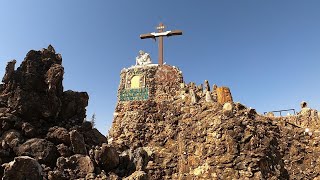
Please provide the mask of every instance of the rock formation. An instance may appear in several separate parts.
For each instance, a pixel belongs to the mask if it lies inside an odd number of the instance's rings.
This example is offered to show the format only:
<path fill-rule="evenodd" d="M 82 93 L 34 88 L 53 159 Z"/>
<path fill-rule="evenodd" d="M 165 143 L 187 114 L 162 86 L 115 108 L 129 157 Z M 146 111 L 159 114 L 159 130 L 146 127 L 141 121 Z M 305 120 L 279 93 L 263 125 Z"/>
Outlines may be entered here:
<path fill-rule="evenodd" d="M 181 71 L 169 65 L 134 67 L 122 70 L 119 91 L 119 100 L 116 107 L 113 125 L 110 131 L 110 141 L 112 145 L 121 149 L 148 149 L 148 161 L 142 170 L 148 179 L 315 179 L 320 178 L 320 161 L 318 161 L 319 149 L 318 140 L 320 139 L 315 118 L 317 113 L 311 117 L 311 109 L 304 106 L 300 114 L 288 117 L 269 117 L 258 114 L 254 109 L 246 107 L 239 103 L 234 103 L 229 88 L 214 86 L 211 92 L 209 82 L 205 81 L 204 93 L 201 85 L 197 87 L 194 83 L 184 84 Z M 129 85 L 135 78 L 139 75 L 141 84 L 133 88 Z M 129 92 L 141 91 L 148 92 L 148 98 L 141 98 L 142 94 Z M 164 68 L 175 78 L 167 78 L 167 74 L 162 72 Z M 159 77 L 162 81 L 156 81 Z"/>
<path fill-rule="evenodd" d="M 115 172 L 122 175 L 136 177 L 130 174 L 135 172 L 134 168 L 128 169 L 125 173 L 117 172 L 117 168 L 123 167 L 131 163 L 134 165 L 134 158 L 139 158 L 139 155 L 125 159 L 121 159 L 117 150 L 107 144 L 107 139 L 97 129 L 93 128 L 90 122 L 84 121 L 86 116 L 86 108 L 89 98 L 87 92 L 63 91 L 62 83 L 64 71 L 62 65 L 62 58 L 60 54 L 56 54 L 54 48 L 50 45 L 47 49 L 43 49 L 39 51 L 32 50 L 28 52 L 25 58 L 19 67 L 15 69 L 16 60 L 8 62 L 5 74 L 0 85 L 0 164 L 0 177 L 3 179 L 15 179 L 19 180 L 30 179 L 45 179 L 54 180 L 87 178 L 88 179 L 121 179 Z M 137 177 L 145 177 L 138 173 Z"/>
<path fill-rule="evenodd" d="M 62 83 L 64 71 L 61 55 L 56 53 L 53 47 L 49 47 L 40 51 L 30 51 L 20 66 L 15 70 L 15 60 L 9 62 L 0 87 L 0 155 L 0 178 L 5 179 L 45 179 L 52 180 L 75 179 L 116 180 L 120 179 L 133 180 L 156 179 L 296 179 L 320 179 L 320 143 L 319 118 L 316 110 L 307 107 L 307 103 L 302 103 L 302 110 L 296 115 L 281 117 L 260 115 L 253 109 L 234 102 L 229 88 L 215 85 L 211 89 L 208 81 L 198 87 L 193 83 L 186 84 L 183 80 L 182 72 L 174 66 L 150 64 L 135 66 L 121 71 L 117 105 L 115 110 L 113 123 L 108 139 L 95 129 L 90 122 L 85 121 L 88 96 L 85 92 L 64 91 Z"/>

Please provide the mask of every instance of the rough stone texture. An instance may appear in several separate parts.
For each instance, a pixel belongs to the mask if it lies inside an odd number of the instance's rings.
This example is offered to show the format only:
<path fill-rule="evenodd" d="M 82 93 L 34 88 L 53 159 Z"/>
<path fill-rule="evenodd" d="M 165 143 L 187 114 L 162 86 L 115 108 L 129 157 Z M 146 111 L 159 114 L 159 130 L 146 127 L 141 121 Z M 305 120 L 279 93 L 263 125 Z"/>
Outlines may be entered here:
<path fill-rule="evenodd" d="M 25 179 L 32 180 L 37 180 L 42 179 L 42 174 L 41 176 L 42 170 L 42 168 L 40 164 L 34 159 L 30 157 L 26 156 L 20 156 L 13 159 L 15 160 L 9 163 L 5 164 L 4 163 L 5 168 L 3 177 L 1 178 L 4 180 L 13 180 L 11 179 L 18 180 L 27 180 Z"/>
<path fill-rule="evenodd" d="M 320 134 L 318 130 L 318 115 L 316 111 L 311 109 L 309 113 L 302 112 L 294 116 L 278 118 L 259 115 L 254 109 L 246 107 L 239 103 L 233 103 L 232 96 L 229 88 L 213 86 L 213 91 L 209 95 L 207 90 L 203 92 L 202 86 L 197 86 L 193 83 L 185 84 L 180 81 L 175 81 L 173 87 L 180 87 L 180 89 L 163 86 L 152 85 L 154 75 L 148 75 L 151 70 L 145 69 L 146 73 L 150 80 L 149 87 L 156 87 L 155 93 L 146 101 L 119 101 L 116 107 L 113 125 L 110 131 L 110 142 L 121 149 L 138 149 L 142 147 L 150 150 L 145 160 L 147 164 L 139 163 L 145 155 L 141 155 L 126 166 L 122 166 L 122 161 L 130 161 L 134 150 L 126 151 L 120 154 L 120 170 L 125 168 L 131 172 L 141 171 L 146 173 L 148 179 L 311 179 L 320 178 L 320 164 L 317 157 L 319 156 L 318 141 Z M 169 99 L 165 97 L 154 99 L 153 97 L 160 97 L 157 92 L 165 91 L 174 96 Z M 119 92 L 123 87 L 126 75 L 128 71 L 122 71 Z M 204 89 L 209 89 L 209 84 L 206 80 Z M 208 95 L 212 96 L 212 102 L 208 103 Z M 131 176 L 127 172 L 124 176 Z"/>
<path fill-rule="evenodd" d="M 217 95 L 218 103 L 222 104 L 222 105 L 227 102 L 233 102 L 233 99 L 229 88 L 227 87 L 220 87 L 216 88 L 216 90 Z"/>
<path fill-rule="evenodd" d="M 123 179 L 124 180 L 147 180 L 147 174 L 145 172 L 141 171 L 137 171 L 135 172 L 128 177 Z"/>
<path fill-rule="evenodd" d="M 108 146 L 107 144 L 103 144 L 101 148 L 95 150 L 94 153 L 94 157 L 95 161 L 101 168 L 107 172 L 115 168 L 119 165 L 119 155 L 116 149 L 116 148 Z"/>
<path fill-rule="evenodd" d="M 88 96 L 86 92 L 63 91 L 62 81 L 63 79 L 64 69 L 61 64 L 62 60 L 61 54 L 56 54 L 54 49 L 51 45 L 47 48 L 39 51 L 31 50 L 18 68 L 15 69 L 16 60 L 8 62 L 5 74 L 2 80 L 4 84 L 0 84 L 0 162 L 4 167 L 0 166 L 0 178 L 9 179 L 56 179 L 54 180 L 85 178 L 88 173 L 94 173 L 94 179 L 104 179 L 118 177 L 114 172 L 104 172 L 94 161 L 94 157 L 91 158 L 86 150 L 96 146 L 100 146 L 107 141 L 105 136 L 92 127 L 91 123 L 84 121 L 86 114 L 86 107 L 88 103 Z M 84 155 L 74 154 L 76 153 L 81 153 Z M 67 161 L 64 164 L 60 161 Z M 115 155 L 114 159 L 119 158 Z"/>
<path fill-rule="evenodd" d="M 61 171 L 63 171 L 68 168 L 71 168 L 68 175 L 71 179 L 80 178 L 84 178 L 87 174 L 95 172 L 94 171 L 94 165 L 92 161 L 89 156 L 81 155 L 79 153 L 68 158 L 64 158 L 62 157 L 58 158 L 57 163 L 57 168 Z"/>
<path fill-rule="evenodd" d="M 44 139 L 32 138 L 34 139 L 30 139 L 21 145 L 19 147 L 16 154 L 20 156 L 29 156 L 34 158 L 40 162 L 41 163 L 43 163 L 49 165 L 56 164 L 54 163 L 58 155 L 58 153 L 56 148 L 54 144 L 51 142 Z"/>
<path fill-rule="evenodd" d="M 74 130 L 70 132 L 70 137 L 71 145 L 72 149 L 75 154 L 85 154 L 83 155 L 87 154 L 86 146 L 84 140 L 83 135 L 82 135 L 76 130 Z"/>
<path fill-rule="evenodd" d="M 233 105 L 230 103 L 228 102 L 224 104 L 223 107 L 223 115 L 228 116 L 232 116 L 233 114 Z"/>
<path fill-rule="evenodd" d="M 56 144 L 63 143 L 69 145 L 70 143 L 70 136 L 68 130 L 62 127 L 58 127 L 57 126 L 53 127 L 48 130 L 49 132 L 47 134 L 46 138 L 52 142 L 54 142 Z"/>
<path fill-rule="evenodd" d="M 89 96 L 84 92 L 63 91 L 62 84 L 64 69 L 61 65 L 62 60 L 61 55 L 56 53 L 52 46 L 40 51 L 30 51 L 20 66 L 15 70 L 15 61 L 9 62 L 3 80 L 4 84 L 0 84 L 0 164 L 0 178 L 13 179 L 14 175 L 37 179 L 61 180 L 78 179 L 93 179 L 97 180 L 108 179 L 219 179 L 320 179 L 320 148 L 319 115 L 317 111 L 304 105 L 298 114 L 284 117 L 263 116 L 239 103 L 233 103 L 230 88 L 214 86 L 210 92 L 210 83 L 206 80 L 204 85 L 187 84 L 183 82 L 182 72 L 178 68 L 167 65 L 150 65 L 127 68 L 121 71 L 119 90 L 112 128 L 108 140 L 88 122 L 84 122 Z M 140 100 L 121 97 L 121 92 L 131 92 L 131 87 L 140 88 L 148 91 L 135 91 L 139 93 L 146 92 Z M 26 157 L 21 155 L 28 155 L 35 158 Z"/>

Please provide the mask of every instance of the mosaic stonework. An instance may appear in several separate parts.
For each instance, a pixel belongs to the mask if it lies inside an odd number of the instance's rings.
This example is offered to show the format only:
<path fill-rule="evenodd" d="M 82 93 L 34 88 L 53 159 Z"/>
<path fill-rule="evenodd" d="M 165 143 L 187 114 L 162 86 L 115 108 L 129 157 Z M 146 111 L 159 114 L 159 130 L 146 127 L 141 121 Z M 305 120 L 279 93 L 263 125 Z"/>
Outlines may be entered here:
<path fill-rule="evenodd" d="M 136 89 L 125 89 L 121 91 L 120 92 L 120 101 L 139 101 L 148 100 L 149 96 L 149 92 L 148 88 L 140 88 Z"/>

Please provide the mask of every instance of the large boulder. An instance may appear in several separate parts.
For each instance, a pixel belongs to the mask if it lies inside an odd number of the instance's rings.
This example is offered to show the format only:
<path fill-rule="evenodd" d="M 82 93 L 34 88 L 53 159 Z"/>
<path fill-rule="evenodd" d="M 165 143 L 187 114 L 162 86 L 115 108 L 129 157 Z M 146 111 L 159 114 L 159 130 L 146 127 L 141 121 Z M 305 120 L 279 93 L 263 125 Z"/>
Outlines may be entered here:
<path fill-rule="evenodd" d="M 107 171 L 111 170 L 115 168 L 119 165 L 119 155 L 116 149 L 104 143 L 101 148 L 95 150 L 94 155 L 94 157 L 96 162 L 103 170 Z"/>
<path fill-rule="evenodd" d="M 10 162 L 11 163 L 4 164 L 5 169 L 4 170 L 4 174 L 2 178 L 4 180 L 38 180 L 42 179 L 42 168 L 40 164 L 34 159 L 30 157 L 26 156 L 25 156 L 14 157 L 14 161 Z"/>
<path fill-rule="evenodd" d="M 87 93 L 85 92 L 76 92 L 68 90 L 68 91 L 63 92 L 62 101 L 62 106 L 60 115 L 62 119 L 67 120 L 71 119 L 76 124 L 81 124 L 85 118 L 86 116 L 86 109 L 85 109 L 88 104 L 89 97 Z"/>
<path fill-rule="evenodd" d="M 55 145 L 51 142 L 44 139 L 32 138 L 34 139 L 30 139 L 21 145 L 19 147 L 17 153 L 20 156 L 29 156 L 34 158 L 40 162 L 45 164 L 52 165 L 54 164 L 58 156 L 58 153 Z"/>
<path fill-rule="evenodd" d="M 68 158 L 65 158 L 61 157 L 57 159 L 57 161 L 56 165 L 59 171 L 64 171 L 64 169 L 69 169 L 72 171 L 69 171 L 69 175 L 68 175 L 70 179 L 80 178 L 84 178 L 87 174 L 92 173 L 93 173 L 95 169 L 92 161 L 89 156 L 81 155 L 79 153 Z M 54 174 L 58 174 L 56 173 L 51 173 Z"/>
<path fill-rule="evenodd" d="M 84 132 L 83 132 L 85 143 L 89 145 L 100 145 L 100 147 L 103 143 L 107 143 L 107 139 L 106 136 L 105 136 L 99 132 L 96 128 L 94 128 L 89 130 L 88 130 Z"/>
<path fill-rule="evenodd" d="M 72 130 L 69 134 L 70 134 L 70 138 L 71 144 L 72 149 L 75 154 L 81 154 L 85 155 L 87 154 L 86 145 L 84 141 L 83 135 L 81 134 L 76 130 Z"/>
<path fill-rule="evenodd" d="M 50 141 L 55 143 L 56 144 L 65 143 L 63 144 L 69 145 L 70 143 L 70 136 L 68 130 L 62 127 L 58 127 L 57 126 L 50 128 L 48 131 L 46 138 L 47 139 Z"/>

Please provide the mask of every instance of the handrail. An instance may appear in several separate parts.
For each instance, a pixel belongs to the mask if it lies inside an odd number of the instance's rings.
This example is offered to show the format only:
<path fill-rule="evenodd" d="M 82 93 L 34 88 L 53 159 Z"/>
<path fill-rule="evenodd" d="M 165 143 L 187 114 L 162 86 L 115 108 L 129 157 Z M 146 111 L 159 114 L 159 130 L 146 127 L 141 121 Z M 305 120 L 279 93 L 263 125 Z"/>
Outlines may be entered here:
<path fill-rule="evenodd" d="M 295 116 L 296 112 L 295 109 L 285 109 L 287 110 L 282 110 L 272 111 L 268 111 L 271 112 L 279 112 L 280 114 L 281 117 L 282 115 L 282 113 L 280 112 L 293 111 Z M 264 112 L 264 114 L 265 116 L 268 112 Z"/>

